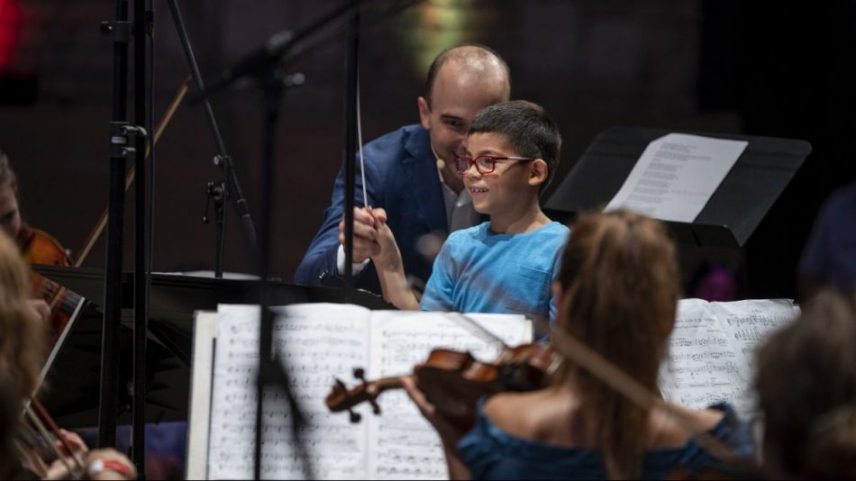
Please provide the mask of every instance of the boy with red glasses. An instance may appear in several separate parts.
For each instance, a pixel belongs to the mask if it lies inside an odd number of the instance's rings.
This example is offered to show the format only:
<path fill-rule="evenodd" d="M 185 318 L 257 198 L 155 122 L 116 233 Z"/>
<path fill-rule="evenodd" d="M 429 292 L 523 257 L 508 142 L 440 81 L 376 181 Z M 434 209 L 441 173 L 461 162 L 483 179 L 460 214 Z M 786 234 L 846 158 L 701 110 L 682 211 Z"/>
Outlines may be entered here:
<path fill-rule="evenodd" d="M 561 139 L 557 126 L 540 106 L 527 101 L 511 101 L 487 107 L 476 115 L 468 132 L 465 155 L 455 158 L 455 167 L 461 172 L 476 211 L 489 216 L 490 221 L 451 234 L 434 262 L 432 273 L 420 303 L 408 287 L 399 252 L 391 231 L 386 224 L 386 213 L 381 209 L 372 210 L 377 234 L 378 254 L 371 258 L 377 269 L 385 299 L 402 309 L 474 312 L 518 313 L 544 319 L 555 317 L 555 304 L 551 301 L 550 286 L 557 272 L 561 250 L 570 231 L 560 223 L 551 221 L 540 208 L 539 194 L 551 179 L 558 163 Z"/>

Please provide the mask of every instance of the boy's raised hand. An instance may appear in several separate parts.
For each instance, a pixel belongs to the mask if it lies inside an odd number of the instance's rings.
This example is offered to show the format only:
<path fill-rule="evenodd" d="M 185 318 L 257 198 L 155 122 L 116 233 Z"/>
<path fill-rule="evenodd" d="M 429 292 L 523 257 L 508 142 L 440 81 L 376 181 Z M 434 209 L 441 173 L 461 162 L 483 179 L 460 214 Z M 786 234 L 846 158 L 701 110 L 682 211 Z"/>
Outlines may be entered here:
<path fill-rule="evenodd" d="M 373 218 L 376 235 L 374 243 L 377 249 L 371 257 L 377 272 L 383 294 L 384 299 L 403 310 L 419 310 L 419 303 L 409 286 L 406 278 L 400 252 L 393 234 L 387 223 L 387 215 L 384 209 L 378 208 L 369 210 Z"/>
<path fill-rule="evenodd" d="M 371 257 L 377 268 L 387 270 L 397 270 L 402 264 L 401 256 L 393 233 L 387 223 L 387 215 L 384 209 L 379 208 L 371 210 L 375 223 L 376 234 L 375 243 L 377 250 Z"/>
<path fill-rule="evenodd" d="M 384 223 L 386 219 L 386 213 L 381 209 L 374 210 L 370 207 L 366 208 L 354 207 L 354 214 L 353 262 L 357 264 L 363 262 L 379 253 L 380 247 L 376 241 L 378 236 L 376 225 L 377 221 L 373 213 L 379 211 L 383 212 Z M 339 242 L 343 247 L 345 243 L 345 222 L 343 217 L 339 224 Z"/>

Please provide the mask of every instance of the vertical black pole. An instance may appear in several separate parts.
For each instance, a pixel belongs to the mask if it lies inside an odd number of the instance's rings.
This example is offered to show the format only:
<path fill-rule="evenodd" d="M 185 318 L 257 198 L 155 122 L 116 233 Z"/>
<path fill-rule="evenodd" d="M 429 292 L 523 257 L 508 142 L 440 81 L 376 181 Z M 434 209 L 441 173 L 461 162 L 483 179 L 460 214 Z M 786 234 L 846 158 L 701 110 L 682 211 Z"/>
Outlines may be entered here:
<path fill-rule="evenodd" d="M 146 144 L 149 140 L 148 136 L 136 134 L 135 181 L 135 237 L 134 312 L 133 375 L 132 434 L 132 456 L 141 480 L 145 478 L 145 414 L 146 392 L 146 350 L 149 291 L 149 220 L 150 206 L 147 196 L 148 169 L 146 163 Z M 136 126 L 147 126 L 146 90 L 147 82 L 147 23 L 146 0 L 134 0 L 134 122 Z"/>
<path fill-rule="evenodd" d="M 118 356 L 119 352 L 122 292 L 122 262 L 125 160 L 128 152 L 123 127 L 126 123 L 127 113 L 128 23 L 128 0 L 116 0 L 115 20 L 110 26 L 114 43 L 113 88 L 113 109 L 110 136 L 110 146 L 108 220 L 105 280 L 105 292 L 103 322 L 98 445 L 103 448 L 116 446 L 116 428 L 118 385 Z"/>
<path fill-rule="evenodd" d="M 257 403 L 254 463 L 254 479 L 261 479 L 262 459 L 262 442 L 264 429 L 263 418 L 263 394 L 271 376 L 271 364 L 273 360 L 273 326 L 274 316 L 270 308 L 269 284 L 272 235 L 272 189 L 275 172 L 274 164 L 276 127 L 279 116 L 279 105 L 284 87 L 280 66 L 271 66 L 258 78 L 262 88 L 263 140 L 261 166 L 261 201 L 260 206 L 261 214 L 259 246 L 260 256 L 258 269 L 260 277 L 260 311 L 259 367 L 257 387 Z"/>
<path fill-rule="evenodd" d="M 259 302 L 261 311 L 259 349 L 259 368 L 256 388 L 257 400 L 254 463 L 254 479 L 262 479 L 263 456 L 262 449 L 262 441 L 264 437 L 264 391 L 267 386 L 282 388 L 291 416 L 291 432 L 295 450 L 301 460 L 305 479 L 315 479 L 313 467 L 304 442 L 302 432 L 306 425 L 306 420 L 294 395 L 288 370 L 280 357 L 275 354 L 273 335 L 277 319 L 270 307 L 271 303 L 270 286 L 269 282 L 272 239 L 272 197 L 273 179 L 276 178 L 274 161 L 276 125 L 279 117 L 279 106 L 284 88 L 284 72 L 281 66 L 275 64 L 270 66 L 258 77 L 263 91 L 262 99 L 264 116 L 264 139 L 261 170 L 262 182 L 261 195 L 260 250 L 261 260 L 259 268 L 260 276 L 260 293 Z"/>
<path fill-rule="evenodd" d="M 357 149 L 356 127 L 357 115 L 356 103 L 358 81 L 359 21 L 359 0 L 350 0 L 349 6 L 351 10 L 347 26 L 346 43 L 345 80 L 345 137 L 343 159 L 345 170 L 345 206 L 344 210 L 345 228 L 345 273 L 344 303 L 352 302 L 354 289 L 353 282 L 353 229 L 355 197 L 355 153 Z"/>

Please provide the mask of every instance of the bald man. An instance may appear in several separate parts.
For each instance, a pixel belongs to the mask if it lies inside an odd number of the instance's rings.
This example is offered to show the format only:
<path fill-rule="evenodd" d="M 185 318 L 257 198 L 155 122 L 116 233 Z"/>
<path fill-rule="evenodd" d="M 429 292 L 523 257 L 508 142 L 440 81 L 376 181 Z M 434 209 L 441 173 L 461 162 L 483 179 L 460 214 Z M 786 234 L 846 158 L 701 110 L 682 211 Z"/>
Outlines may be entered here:
<path fill-rule="evenodd" d="M 473 208 L 461 176 L 454 168 L 451 156 L 460 151 L 471 121 L 482 108 L 510 99 L 510 74 L 506 63 L 494 50 L 478 45 L 465 45 L 441 51 L 429 68 L 424 95 L 417 98 L 420 124 L 408 125 L 372 141 L 364 146 L 365 179 L 369 207 L 384 207 L 388 216 L 388 223 L 399 243 L 405 271 L 418 292 L 430 276 L 433 256 L 449 232 L 473 226 L 482 220 Z M 341 169 L 336 179 L 330 207 L 326 210 L 324 221 L 297 269 L 294 282 L 305 285 L 342 285 L 345 267 L 343 214 L 344 208 L 344 173 Z M 379 248 L 374 238 L 373 219 L 361 209 L 355 212 L 354 258 L 355 287 L 380 293 L 379 281 L 369 258 Z M 356 174 L 356 206 L 364 206 L 359 162 Z"/>

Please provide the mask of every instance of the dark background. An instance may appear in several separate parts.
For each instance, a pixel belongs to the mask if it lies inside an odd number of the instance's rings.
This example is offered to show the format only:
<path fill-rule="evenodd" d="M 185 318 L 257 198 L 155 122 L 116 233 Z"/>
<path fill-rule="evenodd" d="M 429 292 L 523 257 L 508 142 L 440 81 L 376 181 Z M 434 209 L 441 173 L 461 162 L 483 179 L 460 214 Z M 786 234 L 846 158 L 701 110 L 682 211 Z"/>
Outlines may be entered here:
<path fill-rule="evenodd" d="M 790 137 L 808 140 L 815 150 L 747 246 L 741 251 L 703 251 L 683 248 L 687 277 L 700 256 L 715 255 L 741 270 L 741 297 L 793 297 L 794 268 L 819 205 L 832 189 L 856 178 L 852 63 L 856 57 L 856 2 L 827 1 L 796 4 L 726 1 L 495 0 L 491 1 L 430 0 L 383 22 L 363 27 L 360 47 L 364 139 L 368 139 L 417 119 L 416 98 L 422 91 L 426 67 L 440 49 L 466 41 L 487 43 L 505 56 L 513 72 L 513 96 L 542 103 L 560 124 L 565 139 L 562 170 L 566 172 L 601 130 L 617 125 Z M 0 72 L 0 148 L 8 153 L 20 177 L 23 210 L 28 222 L 51 232 L 72 250 L 78 251 L 107 203 L 107 141 L 111 109 L 112 45 L 98 30 L 99 22 L 113 17 L 113 2 L 105 0 L 16 0 L 23 14 L 13 61 Z M 345 42 L 342 35 L 297 59 L 292 68 L 307 75 L 307 84 L 285 97 L 277 144 L 273 274 L 289 279 L 321 221 L 342 156 Z M 154 268 L 160 271 L 213 269 L 215 226 L 202 224 L 206 182 L 221 178 L 211 159 L 217 150 L 201 109 L 184 104 L 157 147 L 154 249 Z M 205 78 L 209 79 L 279 30 L 300 27 L 341 2 L 330 0 L 184 0 L 180 4 Z M 258 216 L 260 113 L 257 91 L 250 87 L 220 93 L 214 100 L 215 111 L 253 213 Z M 155 111 L 158 118 L 188 71 L 166 1 L 155 0 Z M 225 260 L 226 271 L 252 271 L 234 212 L 230 210 Z M 84 266 L 104 266 L 103 238 Z M 131 266 L 131 235 L 127 235 L 126 265 Z"/>

